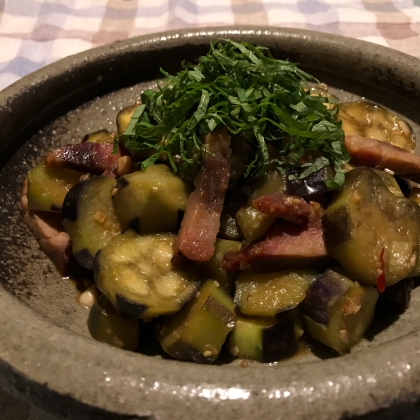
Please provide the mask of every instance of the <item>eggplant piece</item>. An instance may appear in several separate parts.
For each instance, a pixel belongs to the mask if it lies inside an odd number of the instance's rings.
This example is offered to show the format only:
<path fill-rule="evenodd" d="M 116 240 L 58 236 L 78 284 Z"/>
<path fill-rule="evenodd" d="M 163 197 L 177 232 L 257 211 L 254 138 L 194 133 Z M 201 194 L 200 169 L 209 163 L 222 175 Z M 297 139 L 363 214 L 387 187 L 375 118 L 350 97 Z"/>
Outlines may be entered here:
<path fill-rule="evenodd" d="M 334 178 L 334 173 L 331 167 L 327 166 L 302 179 L 297 179 L 305 168 L 285 168 L 284 174 L 280 174 L 277 170 L 269 171 L 263 176 L 254 181 L 250 185 L 250 190 L 249 205 L 254 200 L 262 196 L 271 194 L 275 192 L 280 191 L 286 194 L 309 198 L 319 194 L 323 194 L 331 190 L 325 182 Z"/>
<path fill-rule="evenodd" d="M 208 279 L 216 280 L 229 295 L 233 292 L 236 278 L 236 273 L 228 273 L 222 268 L 225 252 L 239 251 L 242 245 L 241 242 L 221 239 L 217 238 L 215 245 L 215 251 L 213 257 L 209 261 L 202 264 L 200 270 L 202 277 Z"/>
<path fill-rule="evenodd" d="M 365 332 L 371 324 L 379 294 L 375 287 L 363 287 L 336 271 L 329 269 L 312 283 L 307 291 L 303 306 L 303 316 L 308 332 L 312 337 L 341 354 L 348 353 L 353 346 L 359 342 Z"/>
<path fill-rule="evenodd" d="M 176 359 L 204 363 L 213 363 L 218 357 L 222 346 L 228 334 L 234 327 L 236 323 L 236 316 L 234 312 L 234 304 L 232 299 L 215 281 L 207 280 L 193 299 L 176 314 L 163 320 L 158 326 L 156 336 L 164 351 Z"/>
<path fill-rule="evenodd" d="M 171 263 L 172 253 L 172 246 L 175 236 L 170 234 L 138 235 L 134 230 L 128 230 L 112 240 L 99 251 L 95 258 L 95 280 L 99 289 L 112 303 L 120 314 L 126 318 L 151 318 L 175 313 L 192 298 L 199 289 L 201 281 L 197 270 L 191 267 L 187 269 L 173 267 Z"/>
<path fill-rule="evenodd" d="M 324 237 L 327 248 L 331 255 L 337 259 L 350 277 L 366 284 L 377 285 L 382 292 L 385 286 L 393 285 L 410 274 L 418 261 L 420 224 L 420 209 L 417 204 L 406 198 L 397 196 L 390 192 L 380 176 L 372 168 L 360 167 L 347 173 L 345 182 L 342 188 L 326 210 L 323 217 Z"/>
<path fill-rule="evenodd" d="M 302 197 L 308 197 L 329 192 L 332 188 L 327 187 L 326 182 L 328 180 L 332 181 L 335 176 L 331 167 L 327 166 L 302 179 L 298 178 L 305 169 L 306 168 L 285 168 L 285 190 L 287 194 Z"/>
<path fill-rule="evenodd" d="M 386 288 L 382 294 L 381 292 L 379 299 L 379 303 L 383 302 L 389 309 L 389 305 L 391 305 L 398 310 L 399 313 L 403 313 L 408 307 L 411 299 L 411 293 L 414 288 L 414 279 L 411 277 L 409 277 L 400 281 L 394 285 Z"/>
<path fill-rule="evenodd" d="M 297 352 L 301 335 L 303 331 L 301 327 L 300 316 L 295 310 L 283 313 L 282 316 L 274 318 L 256 317 L 248 317 L 241 315 L 237 315 L 237 321 L 233 331 L 229 334 L 227 347 L 230 354 L 238 358 L 253 360 L 265 363 L 269 363 L 281 360 L 291 356 Z"/>
<path fill-rule="evenodd" d="M 419 205 L 420 205 L 420 188 L 418 187 L 414 187 L 410 192 L 409 197 L 410 199 Z"/>
<path fill-rule="evenodd" d="M 259 273 L 251 271 L 247 271 L 239 274 L 236 280 L 236 287 L 234 301 L 243 315 L 253 316 L 274 317 L 280 313 L 294 308 L 304 300 L 310 281 L 297 273 L 292 271 L 284 271 L 264 273 Z"/>
<path fill-rule="evenodd" d="M 391 193 L 399 197 L 404 197 L 404 195 L 397 180 L 394 176 L 387 172 L 378 169 L 374 169 L 375 173 L 379 175 L 386 186 Z"/>
<path fill-rule="evenodd" d="M 276 220 L 273 216 L 265 214 L 257 210 L 251 206 L 245 206 L 240 208 L 236 214 L 236 222 L 240 229 L 243 234 L 244 238 L 246 242 L 252 242 L 257 240 L 263 238 L 274 224 Z"/>
<path fill-rule="evenodd" d="M 44 163 L 42 163 L 29 170 L 28 174 L 27 195 L 29 209 L 37 211 L 60 212 L 63 205 L 64 199 L 69 190 L 78 182 L 83 173 L 64 168 L 59 168 L 45 167 Z"/>
<path fill-rule="evenodd" d="M 71 188 L 64 200 L 62 212 L 62 222 L 71 239 L 73 253 L 78 262 L 84 267 L 92 270 L 94 265 L 94 260 L 95 254 L 113 238 L 126 228 L 126 227 L 116 214 L 113 206 L 111 193 L 113 189 L 115 180 L 104 176 L 98 176 L 87 179 Z"/>
<path fill-rule="evenodd" d="M 95 340 L 106 343 L 119 348 L 132 351 L 136 350 L 138 346 L 138 338 L 140 330 L 140 322 L 137 320 L 128 320 L 123 318 L 116 310 L 112 304 L 105 295 L 101 295 L 92 307 L 89 314 L 88 321 L 88 328 L 91 335 Z"/>
<path fill-rule="evenodd" d="M 145 171 L 139 171 L 122 176 L 117 180 L 113 194 L 113 203 L 115 211 L 122 221 L 136 230 L 140 233 L 175 232 L 179 228 L 189 195 L 189 185 L 173 173 L 170 167 L 163 164 L 149 166 Z"/>
<path fill-rule="evenodd" d="M 241 188 L 234 188 L 233 191 L 228 191 L 228 195 L 226 196 L 223 208 L 220 219 L 220 227 L 219 232 L 217 236 L 223 239 L 235 241 L 241 241 L 245 238 L 242 233 L 236 220 L 236 214 L 241 207 L 245 204 L 246 197 Z M 233 184 L 230 184 L 232 188 Z"/>
<path fill-rule="evenodd" d="M 118 133 L 119 135 L 124 134 L 130 122 L 131 118 L 135 111 L 140 105 L 139 103 L 135 103 L 126 107 L 119 111 L 116 118 L 117 127 Z"/>
<path fill-rule="evenodd" d="M 414 150 L 416 141 L 413 131 L 406 121 L 389 111 L 380 106 L 367 101 L 357 101 L 340 104 L 338 113 L 336 118 L 342 121 L 342 127 L 346 135 L 356 135 L 386 142 L 399 147 L 409 150 Z"/>
<path fill-rule="evenodd" d="M 285 184 L 287 184 L 282 174 L 276 170 L 269 170 L 262 176 L 252 181 L 249 186 L 250 191 L 249 196 L 248 205 L 252 205 L 252 201 L 262 196 L 271 194 L 278 191 L 287 192 Z"/>
<path fill-rule="evenodd" d="M 104 143 L 112 143 L 116 135 L 115 133 L 111 133 L 107 130 L 106 129 L 102 129 L 92 133 L 86 134 L 83 139 L 82 142 Z"/>

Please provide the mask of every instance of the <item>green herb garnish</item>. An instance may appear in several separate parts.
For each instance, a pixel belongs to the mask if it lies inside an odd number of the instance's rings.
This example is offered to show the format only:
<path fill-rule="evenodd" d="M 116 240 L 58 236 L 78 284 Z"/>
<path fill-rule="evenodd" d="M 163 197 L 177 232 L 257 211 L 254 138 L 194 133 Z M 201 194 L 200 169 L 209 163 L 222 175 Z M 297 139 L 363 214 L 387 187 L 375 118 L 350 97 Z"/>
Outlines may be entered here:
<path fill-rule="evenodd" d="M 334 101 L 324 96 L 312 96 L 307 83 L 318 81 L 289 61 L 274 59 L 267 48 L 226 40 L 219 40 L 211 44 L 209 53 L 199 59 L 199 65 L 182 64 L 183 68 L 175 77 L 161 70 L 166 78 L 160 82 L 158 91 L 146 89 L 141 96 L 142 104 L 135 112 L 123 139 L 125 146 L 135 156 L 139 151 L 152 150 L 151 156 L 141 163 L 143 170 L 165 154 L 175 172 L 179 171 L 180 175 L 199 168 L 202 163 L 201 154 L 203 150 L 202 136 L 221 126 L 226 126 L 233 135 L 240 135 L 252 145 L 253 154 L 250 159 L 245 174 L 245 180 L 255 178 L 263 174 L 269 165 L 273 165 L 281 172 L 287 167 L 301 168 L 299 178 L 304 178 L 328 165 L 335 169 L 335 178 L 326 185 L 335 188 L 340 187 L 344 181 L 342 165 L 349 160 L 349 155 L 343 144 L 344 134 L 341 128 L 341 123 L 334 120 L 336 109 L 325 106 Z"/>

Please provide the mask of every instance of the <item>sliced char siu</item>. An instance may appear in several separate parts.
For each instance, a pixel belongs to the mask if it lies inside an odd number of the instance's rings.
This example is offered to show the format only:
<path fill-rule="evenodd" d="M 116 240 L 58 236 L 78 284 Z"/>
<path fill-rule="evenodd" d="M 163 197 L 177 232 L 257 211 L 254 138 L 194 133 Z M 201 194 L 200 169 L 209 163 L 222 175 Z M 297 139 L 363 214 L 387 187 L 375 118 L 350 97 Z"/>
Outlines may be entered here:
<path fill-rule="evenodd" d="M 265 195 L 254 200 L 253 200 L 252 204 L 255 209 L 261 212 L 278 218 L 282 218 L 295 224 L 303 224 L 309 220 L 314 221 L 322 217 L 323 210 L 318 203 L 312 201 L 309 203 L 300 197 L 285 194 L 280 191 L 278 191 L 271 194 Z"/>
<path fill-rule="evenodd" d="M 346 136 L 344 144 L 351 156 L 352 162 L 358 165 L 371 167 L 379 169 L 390 169 L 398 175 L 404 176 L 411 179 L 416 182 L 420 182 L 420 157 L 402 148 L 377 140 L 354 135 Z"/>
<path fill-rule="evenodd" d="M 113 154 L 113 143 L 103 143 L 85 142 L 83 143 L 66 145 L 49 153 L 45 159 L 45 165 L 52 167 L 63 167 L 74 170 L 99 175 L 104 173 L 108 174 L 117 170 L 118 159 L 121 157 L 121 153 Z"/>
<path fill-rule="evenodd" d="M 180 263 L 184 257 L 190 260 L 203 262 L 210 260 L 214 252 L 216 237 L 220 228 L 220 218 L 230 176 L 231 140 L 227 129 L 223 128 L 205 136 L 205 147 L 209 153 L 205 153 L 203 166 L 194 181 L 195 189 L 189 197 L 179 233 L 173 245 L 174 257 L 172 261 L 175 265 Z"/>
<path fill-rule="evenodd" d="M 228 272 L 233 271 L 251 269 L 263 271 L 277 270 L 300 267 L 322 267 L 330 262 L 331 259 L 326 249 L 323 236 L 323 230 L 321 221 L 320 219 L 311 224 L 298 225 L 285 221 L 274 226 L 268 234 L 266 239 L 258 243 L 248 245 L 244 247 L 239 251 L 226 253 L 224 263 L 222 267 Z"/>

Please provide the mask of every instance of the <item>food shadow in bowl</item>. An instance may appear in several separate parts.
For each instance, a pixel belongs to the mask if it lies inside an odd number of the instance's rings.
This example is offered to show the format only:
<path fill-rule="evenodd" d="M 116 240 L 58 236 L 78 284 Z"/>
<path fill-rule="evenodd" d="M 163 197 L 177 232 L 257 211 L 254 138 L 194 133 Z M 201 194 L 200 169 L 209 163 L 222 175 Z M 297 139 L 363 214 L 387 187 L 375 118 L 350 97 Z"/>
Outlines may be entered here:
<path fill-rule="evenodd" d="M 274 56 L 300 62 L 303 68 L 314 74 L 331 87 L 330 91 L 344 101 L 357 99 L 363 97 L 384 106 L 401 115 L 407 120 L 419 138 L 419 118 L 410 104 L 420 95 L 415 88 L 395 76 L 400 70 L 395 60 L 388 63 L 388 72 L 379 68 L 387 60 L 372 48 L 370 52 L 360 53 L 358 44 L 351 45 L 339 38 L 292 31 L 261 31 L 255 30 L 231 32 L 223 29 L 192 34 L 187 32 L 179 36 L 142 38 L 136 42 L 119 44 L 87 57 L 87 65 L 76 60 L 58 68 L 49 76 L 51 84 L 47 93 L 31 89 L 31 85 L 20 88 L 19 92 L 12 92 L 17 102 L 10 102 L 14 117 L 9 116 L 10 126 L 5 128 L 2 138 L 2 157 L 4 165 L 0 178 L 0 186 L 3 199 L 2 216 L 0 221 L 1 243 L 0 280 L 4 289 L 50 323 L 90 339 L 86 323 L 88 310 L 77 304 L 78 291 L 71 282 L 60 277 L 52 264 L 39 248 L 37 242 L 23 222 L 23 214 L 18 204 L 22 184 L 28 170 L 38 162 L 49 151 L 61 145 L 80 141 L 85 134 L 104 128 L 115 130 L 115 116 L 120 109 L 139 99 L 142 90 L 154 83 L 161 66 L 172 73 L 179 69 L 181 59 L 192 61 L 207 51 L 209 40 L 217 36 L 228 37 L 269 46 Z M 410 307 L 405 313 L 381 325 L 354 349 L 355 354 L 403 337 L 418 330 L 420 318 L 420 293 L 417 287 L 413 292 Z M 288 368 L 297 364 L 316 365 L 324 356 L 304 352 L 298 356 L 272 366 L 249 363 L 249 372 L 233 373 L 239 364 L 227 358 L 213 368 L 216 376 L 207 376 L 206 382 L 218 381 L 223 369 L 230 373 L 233 382 L 242 377 L 237 383 L 241 388 L 257 372 L 265 377 L 271 369 L 278 369 L 284 374 L 285 382 L 277 385 L 287 386 Z M 93 395 L 82 399 L 74 389 L 69 389 L 68 410 L 88 404 L 101 406 L 106 410 L 148 412 L 151 403 L 140 408 L 132 401 L 122 408 L 111 398 L 106 402 L 107 393 L 96 401 Z M 191 372 L 195 369 L 208 373 L 211 368 L 162 359 L 162 369 L 169 369 L 171 378 L 183 370 Z M 151 350 L 150 354 L 127 356 L 131 363 L 134 357 L 147 358 L 142 363 L 162 357 L 160 350 Z M 19 111 L 19 95 L 37 104 L 24 104 L 24 109 Z M 46 397 L 43 402 L 35 401 L 39 405 L 45 404 L 50 411 L 58 410 Z M 366 402 L 357 409 L 353 406 L 356 414 L 373 408 Z M 330 418 L 336 418 L 341 408 L 329 407 Z M 20 123 L 24 113 L 33 116 L 38 108 L 39 114 Z M 191 413 L 197 414 L 198 404 L 191 403 Z M 267 415 L 272 416 L 275 410 L 267 406 Z M 95 343 L 100 354 L 105 345 Z M 255 401 L 260 401 L 256 395 L 264 395 L 254 390 Z M 284 402 L 273 402 L 271 407 L 277 407 Z M 301 370 L 292 368 L 291 377 Z M 7 115 L 4 104 L 0 115 Z M 171 363 L 175 369 L 173 374 L 167 363 Z M 385 397 L 380 404 L 390 404 Z M 314 381 L 323 379 L 314 374 Z M 247 411 L 245 402 L 240 410 Z M 75 337 L 69 333 L 69 343 Z M 253 386 L 261 386 L 256 379 Z M 268 379 L 269 383 L 275 384 L 274 379 Z M 312 50 L 307 43 L 316 46 Z M 163 401 L 163 413 L 167 403 Z M 306 412 L 304 406 L 299 413 Z M 352 66 L 352 73 L 346 70 Z M 13 364 L 12 357 L 7 363 Z M 39 381 L 35 376 L 30 380 Z M 197 386 L 201 379 L 194 381 Z M 74 85 L 74 93 L 69 92 Z M 337 55 L 344 54 L 340 60 Z"/>

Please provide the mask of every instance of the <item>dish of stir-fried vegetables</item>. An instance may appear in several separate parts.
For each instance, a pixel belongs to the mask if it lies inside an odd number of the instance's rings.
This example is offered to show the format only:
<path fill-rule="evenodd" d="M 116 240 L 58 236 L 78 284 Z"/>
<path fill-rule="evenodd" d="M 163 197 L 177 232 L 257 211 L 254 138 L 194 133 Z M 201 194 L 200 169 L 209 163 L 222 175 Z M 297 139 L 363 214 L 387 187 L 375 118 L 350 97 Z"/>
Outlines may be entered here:
<path fill-rule="evenodd" d="M 21 206 L 28 211 L 26 219 L 44 249 L 63 275 L 81 268 L 94 272 L 95 286 L 102 293 L 91 309 L 88 324 L 93 338 L 128 350 L 138 350 L 151 327 L 163 350 L 176 359 L 212 364 L 224 349 L 234 357 L 272 363 L 296 354 L 304 333 L 343 355 L 361 340 L 372 321 L 378 299 L 407 308 L 414 277 L 419 273 L 420 210 L 419 205 L 420 157 L 414 155 L 415 137 L 408 123 L 388 110 L 367 101 L 340 103 L 324 85 L 293 63 L 273 58 L 266 48 L 221 39 L 211 44 L 209 52 L 194 64 L 183 64 L 183 70 L 174 76 L 166 73 L 156 88 L 141 93 L 141 103 L 131 104 L 117 114 L 117 134 L 102 130 L 86 135 L 81 143 L 64 146 L 49 153 L 39 165 L 29 170 Z M 66 234 L 58 236 L 43 230 L 53 230 L 47 215 L 59 212 Z"/>

